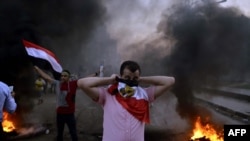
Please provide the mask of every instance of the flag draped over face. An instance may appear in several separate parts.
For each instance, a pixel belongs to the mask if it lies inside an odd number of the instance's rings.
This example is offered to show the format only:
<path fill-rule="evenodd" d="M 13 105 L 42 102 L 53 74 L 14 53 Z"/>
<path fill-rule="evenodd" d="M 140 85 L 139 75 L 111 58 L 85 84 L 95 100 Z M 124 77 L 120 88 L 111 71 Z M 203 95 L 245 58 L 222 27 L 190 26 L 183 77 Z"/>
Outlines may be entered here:
<path fill-rule="evenodd" d="M 57 73 L 61 73 L 62 72 L 62 68 L 55 54 L 49 50 L 44 48 L 45 47 L 42 47 L 31 42 L 24 40 L 23 39 L 23 43 L 25 47 L 27 54 L 33 58 L 38 59 L 42 61 L 46 61 L 44 62 L 49 63 L 53 70 L 54 71 Z M 33 63 L 36 62 L 34 65 L 38 65 L 36 63 L 40 62 L 36 60 L 37 61 L 33 61 Z"/>

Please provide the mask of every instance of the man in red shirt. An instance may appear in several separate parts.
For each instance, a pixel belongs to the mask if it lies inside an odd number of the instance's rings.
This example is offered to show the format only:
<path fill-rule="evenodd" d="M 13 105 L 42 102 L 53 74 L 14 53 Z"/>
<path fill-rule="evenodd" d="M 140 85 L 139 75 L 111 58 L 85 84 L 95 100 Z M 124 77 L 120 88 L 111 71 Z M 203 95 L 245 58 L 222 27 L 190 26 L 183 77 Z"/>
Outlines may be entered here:
<path fill-rule="evenodd" d="M 69 129 L 72 141 L 78 141 L 76 126 L 76 121 L 74 113 L 75 113 L 75 99 L 77 87 L 77 80 L 70 80 L 70 72 L 67 70 L 63 70 L 61 73 L 61 80 L 59 81 L 52 78 L 52 77 L 36 66 L 34 68 L 38 74 L 42 76 L 48 82 L 55 85 L 55 91 L 57 95 L 57 110 L 56 108 L 57 116 L 56 115 L 57 123 L 57 141 L 63 141 L 63 136 L 64 126 L 66 123 Z M 95 74 L 94 74 L 90 76 L 95 76 Z"/>

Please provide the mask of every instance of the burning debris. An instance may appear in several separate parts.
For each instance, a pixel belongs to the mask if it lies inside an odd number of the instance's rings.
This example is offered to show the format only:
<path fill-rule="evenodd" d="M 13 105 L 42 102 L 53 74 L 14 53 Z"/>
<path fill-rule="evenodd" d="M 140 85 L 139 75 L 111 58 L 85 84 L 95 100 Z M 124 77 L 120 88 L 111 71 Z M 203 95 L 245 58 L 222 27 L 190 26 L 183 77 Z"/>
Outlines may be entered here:
<path fill-rule="evenodd" d="M 193 134 L 190 141 L 223 141 L 223 130 L 217 131 L 216 130 L 214 126 L 210 123 L 204 123 L 206 124 L 202 123 L 202 122 L 200 117 L 199 116 L 195 122 L 194 128 L 193 130 Z"/>
<path fill-rule="evenodd" d="M 15 129 L 9 132 L 5 132 L 7 137 L 7 140 L 14 140 L 28 138 L 39 135 L 44 134 L 48 131 L 50 130 L 44 125 L 33 125 L 33 124 L 28 126 L 24 127 L 26 126 L 16 129 Z"/>
<path fill-rule="evenodd" d="M 204 137 L 193 139 L 189 140 L 192 141 L 211 141 L 211 140 L 207 138 L 204 136 Z"/>
<path fill-rule="evenodd" d="M 3 116 L 4 114 L 3 119 L 2 126 L 3 124 L 3 129 L 6 135 L 8 140 L 20 139 L 27 138 L 38 135 L 44 133 L 49 130 L 47 125 L 37 124 L 30 124 L 26 123 L 26 124 L 21 126 L 21 127 L 16 126 L 15 121 L 12 117 L 11 119 L 11 115 L 5 112 L 4 111 Z"/>
<path fill-rule="evenodd" d="M 15 126 L 13 121 L 11 121 L 8 113 L 7 112 L 3 112 L 3 120 L 2 124 L 3 128 L 3 131 L 7 132 L 11 132 L 11 131 L 15 130 Z"/>

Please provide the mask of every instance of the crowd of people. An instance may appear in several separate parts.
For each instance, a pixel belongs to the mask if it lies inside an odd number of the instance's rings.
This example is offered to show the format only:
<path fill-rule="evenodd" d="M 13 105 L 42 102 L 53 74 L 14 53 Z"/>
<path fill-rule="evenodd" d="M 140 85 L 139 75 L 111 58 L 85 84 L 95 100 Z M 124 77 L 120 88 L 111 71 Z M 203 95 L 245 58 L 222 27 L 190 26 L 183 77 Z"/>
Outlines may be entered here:
<path fill-rule="evenodd" d="M 103 141 L 120 141 L 124 140 L 137 141 L 144 141 L 144 134 L 145 124 L 150 123 L 149 108 L 149 104 L 157 98 L 168 91 L 175 82 L 175 78 L 170 76 L 141 76 L 141 68 L 137 62 L 128 60 L 123 62 L 121 65 L 119 74 L 112 74 L 110 77 L 104 76 L 103 72 L 95 72 L 83 78 L 71 79 L 71 74 L 69 70 L 62 70 L 60 80 L 57 80 L 40 68 L 34 65 L 34 71 L 38 74 L 35 83 L 35 87 L 39 95 L 38 104 L 43 103 L 42 96 L 46 91 L 46 85 L 54 86 L 55 93 L 57 98 L 56 119 L 57 134 L 56 139 L 58 141 L 63 141 L 64 126 L 67 125 L 71 136 L 71 141 L 78 141 L 77 130 L 77 124 L 75 116 L 75 102 L 76 92 L 78 88 L 82 90 L 82 92 L 91 98 L 95 102 L 101 105 L 104 111 L 103 120 Z M 2 119 L 2 109 L 6 109 L 11 113 L 15 112 L 16 106 L 15 101 L 7 85 L 1 82 L 0 85 L 0 102 L 1 106 L 0 117 L 0 122 Z M 0 127 L 0 136 L 3 135 L 2 127 Z M 147 84 L 149 87 L 142 87 L 142 84 Z"/>

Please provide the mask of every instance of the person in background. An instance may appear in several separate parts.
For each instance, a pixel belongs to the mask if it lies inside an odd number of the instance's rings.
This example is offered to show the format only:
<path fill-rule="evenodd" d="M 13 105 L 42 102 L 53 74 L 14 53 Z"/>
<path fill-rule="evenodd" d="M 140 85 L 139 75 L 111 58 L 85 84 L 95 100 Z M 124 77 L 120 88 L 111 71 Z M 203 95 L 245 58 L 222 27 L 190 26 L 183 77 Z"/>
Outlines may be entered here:
<path fill-rule="evenodd" d="M 149 104 L 161 95 L 167 92 L 175 82 L 175 78 L 168 76 L 141 76 L 141 71 L 140 67 L 138 63 L 134 61 L 129 60 L 123 62 L 120 67 L 120 76 L 116 74 L 111 75 L 111 77 L 88 77 L 79 79 L 77 83 L 79 88 L 80 88 L 91 98 L 96 102 L 102 105 L 104 111 L 103 128 L 103 141 L 121 141 L 125 140 L 134 141 L 144 141 L 144 135 L 145 123 L 150 123 L 149 114 Z M 138 84 L 148 84 L 150 87 L 143 88 Z"/>
<path fill-rule="evenodd" d="M 46 83 L 44 79 L 39 75 L 38 75 L 37 79 L 35 81 L 35 88 L 38 93 L 38 97 L 39 95 L 38 100 L 38 104 L 42 104 L 43 102 L 42 96 L 46 93 L 44 92 Z"/>
<path fill-rule="evenodd" d="M 43 70 L 36 66 L 34 66 L 35 71 L 48 82 L 55 86 L 55 92 L 57 96 L 57 107 L 56 111 L 57 129 L 57 141 L 63 141 L 63 137 L 64 127 L 65 123 L 67 125 L 71 136 L 71 140 L 74 141 L 78 141 L 78 140 L 75 115 L 75 101 L 77 86 L 77 81 L 79 80 L 70 80 L 71 74 L 68 70 L 63 70 L 61 73 L 61 78 L 60 80 L 56 80 L 49 75 L 44 72 Z M 94 74 L 88 75 L 91 76 L 96 76 L 95 72 Z"/>
<path fill-rule="evenodd" d="M 14 96 L 15 94 L 13 90 L 13 86 L 10 86 L 10 87 L 6 84 L 0 81 L 0 137 L 1 141 L 6 141 L 7 139 L 5 134 L 3 130 L 2 124 L 3 118 L 3 112 L 4 110 L 11 114 L 13 114 L 15 111 L 17 107 L 17 105 L 15 101 Z"/>

